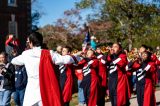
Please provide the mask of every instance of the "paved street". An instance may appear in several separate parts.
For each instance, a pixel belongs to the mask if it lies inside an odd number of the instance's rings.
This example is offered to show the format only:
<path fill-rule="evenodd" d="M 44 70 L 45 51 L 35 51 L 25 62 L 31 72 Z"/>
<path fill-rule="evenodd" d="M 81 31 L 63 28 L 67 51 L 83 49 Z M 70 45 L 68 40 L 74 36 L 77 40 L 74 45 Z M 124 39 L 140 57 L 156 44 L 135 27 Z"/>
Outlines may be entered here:
<path fill-rule="evenodd" d="M 131 103 L 131 105 L 129 106 L 138 106 L 137 101 L 137 100 L 136 96 L 133 96 L 130 101 Z M 157 106 L 160 106 L 160 90 L 158 91 L 156 91 L 156 98 Z M 111 103 L 110 102 L 106 102 L 106 105 L 104 106 L 111 106 Z"/>

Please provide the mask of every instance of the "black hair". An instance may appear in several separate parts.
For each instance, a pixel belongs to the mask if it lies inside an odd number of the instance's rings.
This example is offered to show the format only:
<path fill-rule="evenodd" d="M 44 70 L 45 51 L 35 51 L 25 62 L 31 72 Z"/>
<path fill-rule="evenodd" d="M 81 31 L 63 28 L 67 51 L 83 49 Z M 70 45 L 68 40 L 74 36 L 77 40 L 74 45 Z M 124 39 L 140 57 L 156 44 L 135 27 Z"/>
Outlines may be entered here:
<path fill-rule="evenodd" d="M 37 46 L 42 46 L 43 42 L 43 38 L 42 34 L 41 34 L 38 32 L 34 32 L 30 34 L 28 38 L 29 38 L 29 40 L 33 45 L 34 46 L 39 47 Z"/>
<path fill-rule="evenodd" d="M 44 49 L 49 49 L 46 43 L 42 43 L 42 44 L 41 48 Z"/>
<path fill-rule="evenodd" d="M 147 54 L 147 59 L 148 61 L 151 60 L 152 53 L 147 51 L 142 52 Z"/>
<path fill-rule="evenodd" d="M 147 50 L 148 48 L 148 46 L 143 44 L 143 45 L 140 46 L 144 48 Z"/>
<path fill-rule="evenodd" d="M 122 45 L 119 43 L 117 42 L 112 44 L 117 44 L 122 51 Z"/>
<path fill-rule="evenodd" d="M 112 47 L 113 43 L 111 42 L 107 44 L 109 45 L 107 46 Z"/>
<path fill-rule="evenodd" d="M 8 54 L 6 52 L 2 51 L 1 53 L 0 51 L 0 55 L 5 55 L 3 56 L 8 57 Z"/>
<path fill-rule="evenodd" d="M 69 46 L 65 46 L 62 48 L 66 48 L 68 51 L 69 52 L 71 53 L 72 52 L 72 48 Z"/>
<path fill-rule="evenodd" d="M 148 49 L 150 52 L 153 52 L 153 48 L 149 46 Z"/>

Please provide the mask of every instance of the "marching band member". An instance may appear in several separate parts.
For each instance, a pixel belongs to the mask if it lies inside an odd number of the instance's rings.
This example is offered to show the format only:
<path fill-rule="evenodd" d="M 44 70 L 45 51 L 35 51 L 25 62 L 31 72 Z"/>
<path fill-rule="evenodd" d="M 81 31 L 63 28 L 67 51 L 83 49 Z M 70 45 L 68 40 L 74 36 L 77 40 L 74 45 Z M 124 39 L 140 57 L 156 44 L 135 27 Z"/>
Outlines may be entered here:
<path fill-rule="evenodd" d="M 131 62 L 131 65 L 129 67 L 133 69 L 135 72 L 136 70 L 137 81 L 136 85 L 138 86 L 136 86 L 137 92 L 137 97 L 138 105 L 141 106 L 156 106 L 155 94 L 154 81 L 153 74 L 155 74 L 156 68 L 154 61 L 153 63 L 151 59 L 151 54 L 149 52 L 145 51 L 141 54 L 141 60 L 137 60 L 133 62 Z"/>
<path fill-rule="evenodd" d="M 99 66 L 98 59 L 96 59 L 95 54 L 93 50 L 89 49 L 87 52 L 86 58 L 82 59 L 79 63 L 77 67 L 77 68 L 82 69 L 83 73 L 83 79 L 80 86 L 83 88 L 84 95 L 86 104 L 88 105 L 86 106 L 96 106 L 98 97 L 98 86 L 99 82 L 98 75 L 98 70 Z"/>
<path fill-rule="evenodd" d="M 126 68 L 125 70 L 127 63 L 127 57 L 125 53 L 122 53 L 122 48 L 120 44 L 116 43 L 114 43 L 112 47 L 110 53 L 111 51 L 111 55 L 107 57 L 107 61 L 109 65 L 109 82 L 108 80 L 109 93 L 112 106 L 125 106 L 123 105 L 127 106 L 129 105 L 130 93 L 129 84 L 128 82 Z"/>
<path fill-rule="evenodd" d="M 100 84 L 100 88 L 99 92 L 100 90 L 99 94 L 100 92 L 99 96 L 100 96 L 98 101 L 98 105 L 101 106 L 105 106 L 105 99 L 107 84 L 107 70 L 106 57 L 102 52 L 100 48 L 98 46 L 96 50 L 97 56 L 98 61 L 99 59 L 99 74 L 98 72 L 99 76 Z"/>

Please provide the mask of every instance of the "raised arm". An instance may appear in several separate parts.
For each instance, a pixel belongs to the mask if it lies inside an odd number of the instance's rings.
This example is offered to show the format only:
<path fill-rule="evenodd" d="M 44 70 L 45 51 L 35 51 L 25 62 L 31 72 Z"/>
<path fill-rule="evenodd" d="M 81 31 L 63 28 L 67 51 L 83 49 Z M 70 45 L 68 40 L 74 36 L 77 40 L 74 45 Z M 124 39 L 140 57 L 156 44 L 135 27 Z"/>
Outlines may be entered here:
<path fill-rule="evenodd" d="M 52 56 L 51 54 L 53 62 L 57 65 L 66 64 L 70 64 L 74 62 L 74 61 L 71 56 L 67 55 L 65 56 L 61 56 L 61 55 L 57 53 L 53 53 Z"/>
<path fill-rule="evenodd" d="M 24 53 L 22 53 L 22 54 L 12 59 L 11 63 L 14 65 L 24 65 Z"/>
<path fill-rule="evenodd" d="M 49 51 L 51 52 L 52 59 L 53 61 L 56 65 L 67 64 L 75 63 L 75 62 L 72 56 L 68 55 L 63 56 L 57 53 L 53 53 L 53 51 Z M 79 60 L 80 62 L 80 57 L 75 55 L 74 55 L 78 62 Z"/>

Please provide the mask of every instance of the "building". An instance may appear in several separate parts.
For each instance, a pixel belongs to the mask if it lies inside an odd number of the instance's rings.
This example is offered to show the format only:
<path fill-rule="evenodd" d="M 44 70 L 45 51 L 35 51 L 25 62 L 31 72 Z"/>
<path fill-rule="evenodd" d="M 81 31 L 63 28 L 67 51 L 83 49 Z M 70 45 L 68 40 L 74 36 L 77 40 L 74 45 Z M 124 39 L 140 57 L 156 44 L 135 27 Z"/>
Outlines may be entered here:
<path fill-rule="evenodd" d="M 25 41 L 27 36 L 31 31 L 31 0 L 0 0 L 0 51 L 5 50 L 5 40 L 7 35 L 10 34 L 14 34 L 20 41 L 20 49 L 23 50 L 25 46 Z"/>

